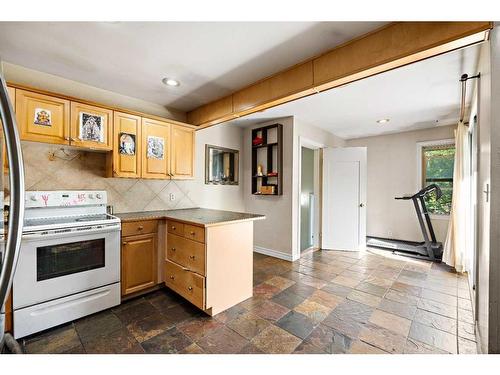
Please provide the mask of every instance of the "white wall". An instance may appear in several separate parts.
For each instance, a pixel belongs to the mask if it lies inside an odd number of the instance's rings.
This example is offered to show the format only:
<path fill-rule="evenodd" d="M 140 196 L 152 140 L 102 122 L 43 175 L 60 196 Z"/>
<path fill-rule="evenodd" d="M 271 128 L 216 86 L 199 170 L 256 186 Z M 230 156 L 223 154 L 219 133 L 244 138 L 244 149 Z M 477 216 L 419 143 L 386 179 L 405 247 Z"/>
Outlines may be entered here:
<path fill-rule="evenodd" d="M 192 181 L 185 181 L 181 184 L 191 191 L 191 196 L 196 197 L 196 202 L 200 207 L 216 209 L 239 211 L 245 211 L 245 206 L 243 198 L 244 172 L 242 167 L 243 153 L 243 129 L 230 124 L 222 124 L 196 131 L 195 166 L 195 179 Z M 205 184 L 205 145 L 208 144 L 237 150 L 240 152 L 239 159 L 239 185 L 209 185 Z"/>
<path fill-rule="evenodd" d="M 491 99 L 490 103 L 496 104 L 491 107 L 491 152 L 490 157 L 491 163 L 490 168 L 491 172 L 490 243 L 489 296 L 489 324 L 488 353 L 500 353 L 500 228 L 500 156 L 500 106 L 497 104 L 500 103 L 500 27 L 497 23 L 491 34 L 490 42 L 491 52 Z"/>
<path fill-rule="evenodd" d="M 293 235 L 292 242 L 292 260 L 300 259 L 300 229 L 298 225 L 300 213 L 300 174 L 301 144 L 307 143 L 321 147 L 343 147 L 345 144 L 345 140 L 333 134 L 315 126 L 302 122 L 298 119 L 294 119 L 293 150 L 293 169 L 292 184 L 293 188 L 292 193 L 292 230 Z M 319 201 L 316 212 L 316 223 L 320 224 L 319 215 Z M 315 177 L 316 179 L 315 183 L 320 185 L 320 175 L 318 172 Z"/>
<path fill-rule="evenodd" d="M 356 139 L 346 141 L 346 147 L 366 146 L 368 155 L 367 210 L 367 235 L 417 241 L 423 240 L 413 204 L 409 201 L 397 201 L 393 197 L 416 192 L 417 186 L 417 142 L 454 138 L 454 132 L 455 126 L 441 126 L 436 128 Z M 444 241 L 446 237 L 448 219 L 432 219 L 433 225 L 438 241 Z"/>
<path fill-rule="evenodd" d="M 16 65 L 4 62 L 3 65 L 4 75 L 7 81 L 61 94 L 76 97 L 82 99 L 96 102 L 111 106 L 114 106 L 146 113 L 180 121 L 186 121 L 186 114 L 181 111 L 166 108 L 158 104 L 145 101 L 138 98 L 134 98 L 98 88 L 57 76 Z"/>
<path fill-rule="evenodd" d="M 486 43 L 481 47 L 478 69 L 481 74 L 478 93 L 478 125 L 479 139 L 478 151 L 479 155 L 478 192 L 478 279 L 476 294 L 477 298 L 476 320 L 478 321 L 478 332 L 480 339 L 481 350 L 486 353 L 488 349 L 489 287 L 489 278 L 490 246 L 489 242 L 490 232 L 490 204 L 485 199 L 483 191 L 488 183 L 490 185 L 490 163 L 491 153 L 490 149 L 491 119 L 491 77 L 490 54 L 490 43 Z"/>

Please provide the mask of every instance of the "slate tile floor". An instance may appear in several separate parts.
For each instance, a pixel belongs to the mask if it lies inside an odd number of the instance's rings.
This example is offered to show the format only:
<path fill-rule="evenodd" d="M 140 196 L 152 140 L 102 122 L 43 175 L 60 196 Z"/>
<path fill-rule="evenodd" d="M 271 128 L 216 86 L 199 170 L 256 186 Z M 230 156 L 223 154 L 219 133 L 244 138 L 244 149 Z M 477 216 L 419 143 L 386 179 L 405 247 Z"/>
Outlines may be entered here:
<path fill-rule="evenodd" d="M 24 339 L 22 343 L 27 353 L 364 353 L 476 353 L 476 347 L 471 304 L 466 277 L 452 272 L 444 265 L 395 256 L 387 252 L 370 250 L 365 253 L 322 251 L 307 254 L 299 261 L 292 263 L 258 254 L 254 254 L 254 297 L 212 318 L 206 315 L 168 290 L 164 289 L 127 302 L 117 307 Z"/>

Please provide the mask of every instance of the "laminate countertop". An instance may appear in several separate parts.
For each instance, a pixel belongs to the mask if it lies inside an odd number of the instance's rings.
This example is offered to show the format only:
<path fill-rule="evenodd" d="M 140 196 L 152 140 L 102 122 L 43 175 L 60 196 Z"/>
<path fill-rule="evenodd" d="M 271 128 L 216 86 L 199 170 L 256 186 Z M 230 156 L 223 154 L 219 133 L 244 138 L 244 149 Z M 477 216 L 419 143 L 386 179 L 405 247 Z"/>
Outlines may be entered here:
<path fill-rule="evenodd" d="M 115 213 L 114 215 L 121 219 L 122 222 L 128 222 L 158 219 L 169 219 L 203 226 L 207 227 L 227 224 L 239 222 L 259 220 L 265 219 L 265 215 L 228 211 L 199 208 L 191 208 L 189 209 L 166 210 L 123 213 Z"/>

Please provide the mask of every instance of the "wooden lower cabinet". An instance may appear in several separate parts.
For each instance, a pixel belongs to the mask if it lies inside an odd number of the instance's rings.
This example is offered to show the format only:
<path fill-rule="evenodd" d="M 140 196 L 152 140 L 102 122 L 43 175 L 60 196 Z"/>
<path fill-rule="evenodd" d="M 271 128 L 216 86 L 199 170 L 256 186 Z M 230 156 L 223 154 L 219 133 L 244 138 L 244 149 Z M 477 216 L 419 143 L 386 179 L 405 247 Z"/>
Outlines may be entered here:
<path fill-rule="evenodd" d="M 168 287 L 176 292 L 196 306 L 201 309 L 205 309 L 205 277 L 202 276 L 172 261 L 166 260 L 165 265 L 165 282 Z"/>
<path fill-rule="evenodd" d="M 201 225 L 184 223 L 174 220 L 167 220 L 167 237 L 164 264 L 164 277 L 165 285 L 210 315 L 215 315 L 251 297 L 253 289 L 253 221 L 205 227 Z"/>
<path fill-rule="evenodd" d="M 157 233 L 142 234 L 122 237 L 121 254 L 121 288 L 122 296 L 124 296 L 154 287 L 157 283 L 158 272 L 157 267 Z"/>
<path fill-rule="evenodd" d="M 12 301 L 12 291 L 11 291 L 8 297 L 5 307 L 5 332 L 13 332 L 13 320 Z"/>

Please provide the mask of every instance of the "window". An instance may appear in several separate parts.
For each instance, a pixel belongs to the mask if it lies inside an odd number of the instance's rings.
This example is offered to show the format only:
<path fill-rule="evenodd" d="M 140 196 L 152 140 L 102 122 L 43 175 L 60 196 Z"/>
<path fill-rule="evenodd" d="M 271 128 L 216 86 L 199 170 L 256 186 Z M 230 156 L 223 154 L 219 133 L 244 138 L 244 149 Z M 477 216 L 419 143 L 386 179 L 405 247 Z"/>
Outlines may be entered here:
<path fill-rule="evenodd" d="M 422 161 L 422 188 L 431 184 L 437 184 L 442 190 L 442 197 L 437 201 L 434 194 L 428 195 L 425 200 L 426 205 L 430 214 L 445 215 L 449 215 L 451 210 L 452 195 L 453 189 L 453 174 L 454 168 L 455 146 L 449 143 L 445 144 L 425 145 L 421 148 Z"/>

